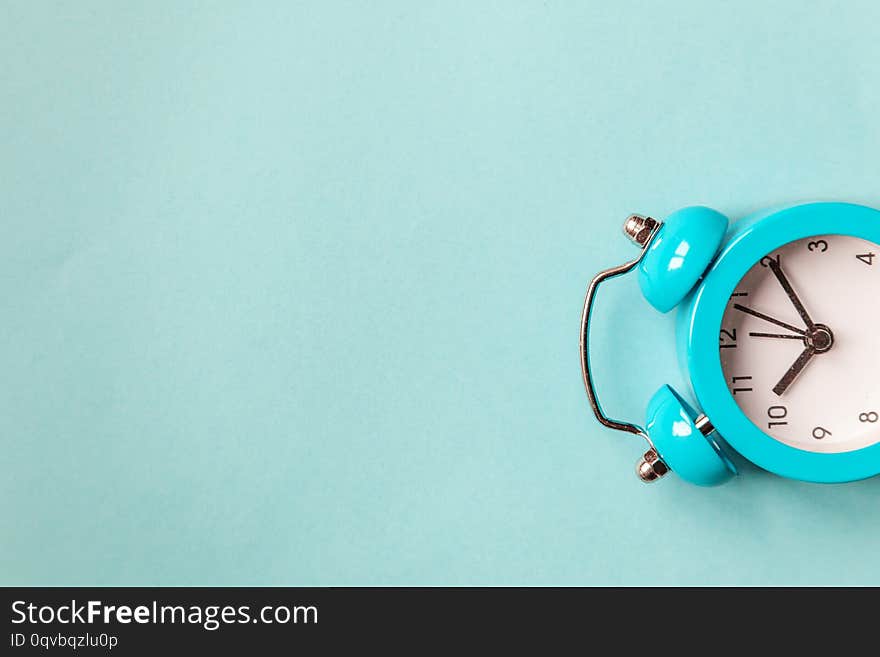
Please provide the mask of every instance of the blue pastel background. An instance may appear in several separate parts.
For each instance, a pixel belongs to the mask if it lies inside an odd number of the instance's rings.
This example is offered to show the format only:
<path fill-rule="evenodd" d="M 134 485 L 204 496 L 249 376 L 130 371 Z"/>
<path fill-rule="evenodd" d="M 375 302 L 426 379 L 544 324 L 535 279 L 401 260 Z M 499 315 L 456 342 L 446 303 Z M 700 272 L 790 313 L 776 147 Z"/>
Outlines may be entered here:
<path fill-rule="evenodd" d="M 232 2 L 14 2 L 0 5 L 0 491 L 2 584 L 288 584 L 880 584 L 880 480 L 826 487 L 783 480 L 746 466 L 742 476 L 722 489 L 700 490 L 670 478 L 650 488 L 631 474 L 642 445 L 594 423 L 581 386 L 576 344 L 582 293 L 591 274 L 635 254 L 619 227 L 631 210 L 662 216 L 685 204 L 703 203 L 733 216 L 798 200 L 839 199 L 880 206 L 880 6 L 871 2 Z M 597 372 L 608 411 L 641 420 L 648 397 L 664 381 L 679 385 L 671 318 L 651 311 L 631 279 L 610 285 L 597 307 Z"/>

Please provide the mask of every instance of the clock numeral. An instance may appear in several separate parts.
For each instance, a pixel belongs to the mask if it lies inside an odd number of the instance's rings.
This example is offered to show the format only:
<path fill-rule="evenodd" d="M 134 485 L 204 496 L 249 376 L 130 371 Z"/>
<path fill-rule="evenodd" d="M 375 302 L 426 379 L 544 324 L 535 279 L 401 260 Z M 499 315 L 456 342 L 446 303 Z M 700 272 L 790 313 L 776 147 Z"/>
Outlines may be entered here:
<path fill-rule="evenodd" d="M 827 240 L 819 240 L 817 241 L 812 241 L 808 243 L 808 247 L 809 251 L 814 252 L 812 251 L 824 252 L 828 251 L 829 246 Z"/>
<path fill-rule="evenodd" d="M 749 292 L 745 291 L 736 291 L 731 295 L 732 299 L 734 297 L 745 297 L 749 296 Z"/>
<path fill-rule="evenodd" d="M 732 393 L 735 395 L 739 393 L 752 392 L 754 388 L 750 387 L 736 387 L 736 384 L 741 381 L 751 381 L 753 377 L 749 376 L 739 376 L 737 377 L 732 377 L 731 381 L 734 386 L 732 389 Z"/>
<path fill-rule="evenodd" d="M 865 423 L 876 423 L 880 417 L 877 412 L 873 411 L 868 412 L 864 412 L 859 415 L 860 422 Z"/>
<path fill-rule="evenodd" d="M 760 265 L 764 267 L 769 267 L 770 261 L 775 261 L 777 265 L 781 265 L 781 258 L 780 254 L 776 254 L 771 256 L 772 255 L 764 256 L 760 261 Z"/>
<path fill-rule="evenodd" d="M 827 436 L 833 436 L 832 432 L 822 427 L 817 427 L 812 430 L 812 435 L 814 439 L 819 440 L 823 439 Z"/>
<path fill-rule="evenodd" d="M 866 254 L 862 254 L 856 255 L 856 258 L 868 265 L 871 266 L 873 265 L 873 260 L 876 254 L 874 253 L 870 253 Z"/>
<path fill-rule="evenodd" d="M 736 329 L 721 329 L 719 337 L 719 348 L 736 348 L 737 333 Z"/>
<path fill-rule="evenodd" d="M 787 408 L 784 406 L 777 406 L 779 405 L 769 407 L 767 412 L 768 416 L 772 421 L 768 422 L 768 428 L 772 428 L 776 426 L 788 425 L 788 421 L 780 421 L 787 417 Z"/>

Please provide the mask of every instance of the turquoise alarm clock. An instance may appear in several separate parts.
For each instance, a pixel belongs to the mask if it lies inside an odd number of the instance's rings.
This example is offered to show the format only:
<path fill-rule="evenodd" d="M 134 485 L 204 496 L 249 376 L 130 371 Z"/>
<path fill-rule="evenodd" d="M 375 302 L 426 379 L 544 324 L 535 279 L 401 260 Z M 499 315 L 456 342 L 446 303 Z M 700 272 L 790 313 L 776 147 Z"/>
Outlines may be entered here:
<path fill-rule="evenodd" d="M 628 217 L 623 232 L 642 249 L 638 259 L 599 273 L 589 285 L 582 315 L 580 345 L 583 380 L 593 412 L 604 426 L 645 438 L 649 448 L 636 466 L 639 479 L 651 483 L 671 471 L 693 484 L 708 486 L 724 483 L 737 473 L 729 456 L 731 449 L 763 469 L 790 478 L 823 483 L 854 481 L 880 473 L 880 211 L 849 203 L 812 203 L 764 212 L 740 220 L 729 230 L 727 217 L 707 207 L 689 207 L 675 212 L 662 222 L 638 215 Z M 589 341 L 595 295 L 602 282 L 636 269 L 644 298 L 663 314 L 677 308 L 677 346 L 679 359 L 699 408 L 694 408 L 670 386 L 662 386 L 650 400 L 644 426 L 607 417 L 599 402 L 590 366 Z"/>

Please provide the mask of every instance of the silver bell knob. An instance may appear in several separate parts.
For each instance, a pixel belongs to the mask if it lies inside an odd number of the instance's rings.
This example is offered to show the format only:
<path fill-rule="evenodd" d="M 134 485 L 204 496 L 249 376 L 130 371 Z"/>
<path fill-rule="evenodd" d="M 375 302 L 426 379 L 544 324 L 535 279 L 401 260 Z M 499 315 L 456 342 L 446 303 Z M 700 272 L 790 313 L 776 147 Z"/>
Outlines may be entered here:
<path fill-rule="evenodd" d="M 654 449 L 650 449 L 644 455 L 636 464 L 636 473 L 640 480 L 646 483 L 651 483 L 661 478 L 669 472 L 669 468 L 661 459 L 658 453 Z"/>
<path fill-rule="evenodd" d="M 648 242 L 658 226 L 658 222 L 652 218 L 636 214 L 631 214 L 624 223 L 623 231 L 630 240 L 638 246 L 643 248 Z"/>

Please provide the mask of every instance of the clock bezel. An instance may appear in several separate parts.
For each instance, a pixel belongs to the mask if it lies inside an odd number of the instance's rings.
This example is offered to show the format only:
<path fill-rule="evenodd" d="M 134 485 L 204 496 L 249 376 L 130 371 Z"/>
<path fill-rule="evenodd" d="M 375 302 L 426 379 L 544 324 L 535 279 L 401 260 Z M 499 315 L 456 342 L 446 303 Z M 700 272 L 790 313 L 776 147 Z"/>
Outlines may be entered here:
<path fill-rule="evenodd" d="M 854 236 L 880 245 L 880 211 L 863 206 L 845 203 L 811 203 L 755 215 L 735 225 L 723 248 L 691 297 L 684 326 L 687 367 L 694 393 L 704 412 L 727 443 L 744 457 L 762 468 L 786 477 L 822 483 L 835 483 L 863 479 L 880 473 L 880 426 L 876 443 L 852 451 L 833 453 L 812 452 L 783 444 L 757 427 L 738 406 L 728 388 L 722 369 L 718 339 L 724 313 L 732 293 L 750 268 L 763 257 L 788 243 L 805 238 L 833 234 Z"/>

